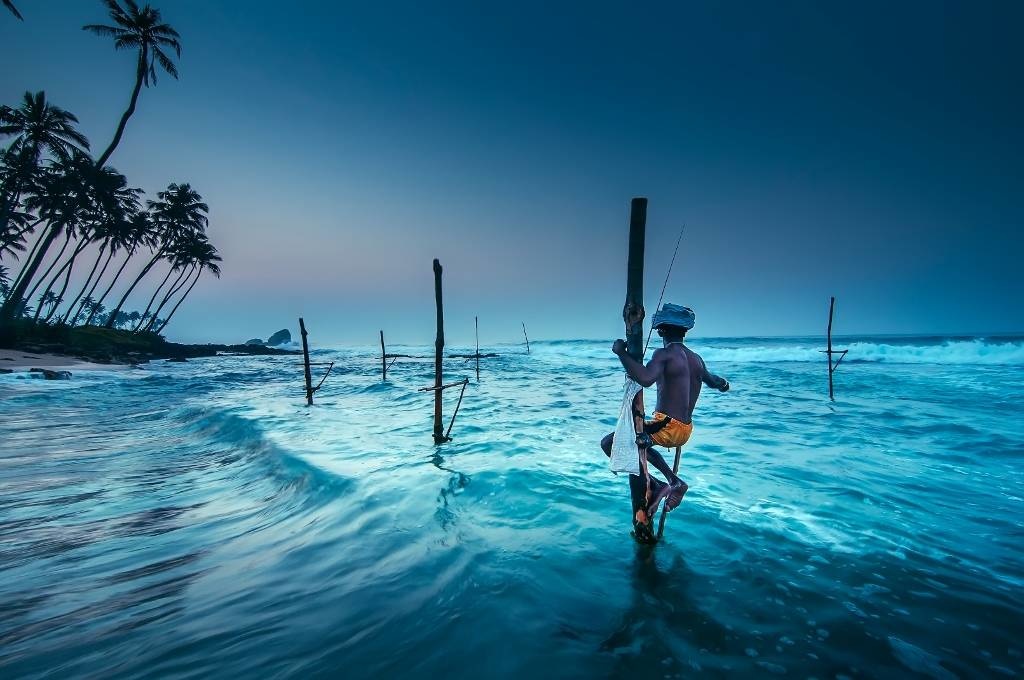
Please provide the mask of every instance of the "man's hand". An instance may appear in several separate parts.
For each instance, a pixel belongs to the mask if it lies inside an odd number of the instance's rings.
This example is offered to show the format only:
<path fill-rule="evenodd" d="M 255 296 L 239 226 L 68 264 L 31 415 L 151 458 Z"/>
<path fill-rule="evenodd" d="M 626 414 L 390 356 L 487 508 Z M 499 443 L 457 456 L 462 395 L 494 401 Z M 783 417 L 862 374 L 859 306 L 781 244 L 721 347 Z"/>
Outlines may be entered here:
<path fill-rule="evenodd" d="M 724 393 L 730 391 L 730 385 L 727 379 L 721 378 L 721 384 L 718 388 L 720 392 Z"/>
<path fill-rule="evenodd" d="M 627 349 L 627 345 L 624 339 L 617 339 L 613 344 L 612 351 L 615 355 L 620 356 L 625 353 Z"/>

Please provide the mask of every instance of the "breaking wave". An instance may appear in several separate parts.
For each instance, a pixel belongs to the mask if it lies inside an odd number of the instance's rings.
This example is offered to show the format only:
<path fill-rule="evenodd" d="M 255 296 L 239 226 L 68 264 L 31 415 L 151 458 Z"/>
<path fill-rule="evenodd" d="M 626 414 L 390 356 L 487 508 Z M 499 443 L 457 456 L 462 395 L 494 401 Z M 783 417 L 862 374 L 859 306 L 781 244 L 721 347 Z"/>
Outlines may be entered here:
<path fill-rule="evenodd" d="M 869 342 L 853 342 L 847 345 L 836 343 L 834 347 L 849 349 L 846 362 L 870 362 L 881 363 L 954 365 L 963 364 L 994 365 L 1024 365 L 1024 341 L 998 342 L 977 340 L 949 341 L 938 344 L 923 345 L 915 344 L 893 344 Z M 710 345 L 702 348 L 701 354 L 709 361 L 743 363 L 796 362 L 823 362 L 822 346 L 805 345 L 750 346 L 726 347 Z"/>

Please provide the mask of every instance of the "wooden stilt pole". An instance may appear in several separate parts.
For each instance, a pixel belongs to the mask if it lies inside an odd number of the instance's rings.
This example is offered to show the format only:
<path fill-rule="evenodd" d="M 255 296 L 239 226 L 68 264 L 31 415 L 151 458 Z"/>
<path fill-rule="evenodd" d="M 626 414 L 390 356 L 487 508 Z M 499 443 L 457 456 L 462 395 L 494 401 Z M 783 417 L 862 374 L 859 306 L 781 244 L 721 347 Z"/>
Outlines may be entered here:
<path fill-rule="evenodd" d="M 631 203 L 627 268 L 627 291 L 623 314 L 626 331 L 627 352 L 640 363 L 644 360 L 643 322 L 645 314 L 643 303 L 643 281 L 647 198 L 634 198 Z M 629 480 L 630 485 L 634 536 L 640 542 L 652 542 L 656 539 L 653 530 L 653 518 L 647 516 L 647 502 L 649 478 L 647 474 L 647 449 L 638 446 L 638 453 L 642 475 L 630 475 Z M 632 404 L 635 434 L 639 435 L 643 432 L 644 416 L 643 390 L 639 390 Z"/>
<path fill-rule="evenodd" d="M 311 382 L 311 372 L 307 336 L 308 335 L 305 327 L 303 318 L 300 317 L 299 321 L 304 361 L 304 373 L 307 405 L 313 405 L 313 388 Z"/>
<path fill-rule="evenodd" d="M 475 323 L 476 351 L 475 350 L 476 359 L 476 378 L 478 382 L 480 378 L 479 363 L 480 356 L 479 347 L 478 317 L 474 317 Z"/>
<path fill-rule="evenodd" d="M 386 382 L 387 376 L 386 377 L 387 370 L 387 359 L 384 338 L 383 333 L 383 329 L 380 332 L 380 341 L 382 356 L 382 380 Z"/>
<path fill-rule="evenodd" d="M 530 345 L 525 326 L 525 322 L 522 322 L 523 331 L 524 333 L 524 337 L 526 341 L 526 345 L 528 354 L 530 354 Z"/>
<path fill-rule="evenodd" d="M 433 265 L 436 311 L 436 324 L 437 330 L 435 344 L 435 392 L 433 431 L 434 444 L 441 444 L 449 440 L 443 432 L 442 413 L 442 385 L 443 379 L 442 362 L 444 343 L 443 318 L 442 283 L 442 267 L 438 259 L 433 259 Z"/>

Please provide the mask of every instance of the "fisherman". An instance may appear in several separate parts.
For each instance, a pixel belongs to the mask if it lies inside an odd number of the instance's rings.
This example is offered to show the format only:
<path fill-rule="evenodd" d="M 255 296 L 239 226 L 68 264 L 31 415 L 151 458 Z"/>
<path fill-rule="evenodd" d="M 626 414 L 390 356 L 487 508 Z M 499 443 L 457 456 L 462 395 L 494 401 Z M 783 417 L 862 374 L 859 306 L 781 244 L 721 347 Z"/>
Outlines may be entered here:
<path fill-rule="evenodd" d="M 646 443 L 670 448 L 685 445 L 692 433 L 692 415 L 703 383 L 724 393 L 731 389 L 728 381 L 709 372 L 702 358 L 684 345 L 686 332 L 694 327 L 695 315 L 692 309 L 667 302 L 652 318 L 653 327 L 663 339 L 664 347 L 655 351 L 649 363 L 645 366 L 628 354 L 626 342 L 622 339 L 616 340 L 612 347 L 629 376 L 644 388 L 656 383 L 658 388 L 657 408 L 651 420 L 645 422 L 644 430 Z M 665 499 L 666 510 L 671 511 L 680 504 L 688 486 L 672 469 L 656 449 L 648 448 L 648 461 L 666 476 L 667 484 L 651 477 L 651 493 L 647 513 L 648 518 L 653 517 L 661 500 Z M 607 456 L 611 456 L 614 432 L 602 438 L 601 446 Z"/>

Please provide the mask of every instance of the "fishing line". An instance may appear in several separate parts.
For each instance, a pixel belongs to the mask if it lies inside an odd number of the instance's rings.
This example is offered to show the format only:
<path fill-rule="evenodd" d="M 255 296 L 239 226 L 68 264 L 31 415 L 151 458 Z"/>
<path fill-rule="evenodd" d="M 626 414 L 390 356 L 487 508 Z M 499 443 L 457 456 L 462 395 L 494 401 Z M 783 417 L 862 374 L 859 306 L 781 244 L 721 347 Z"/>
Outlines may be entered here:
<path fill-rule="evenodd" d="M 680 231 L 672 258 L 661 291 L 656 309 L 656 313 L 660 309 L 665 294 L 672 270 L 686 226 L 685 222 Z M 645 356 L 654 330 L 653 324 L 649 331 L 644 348 L 644 354 Z"/>

